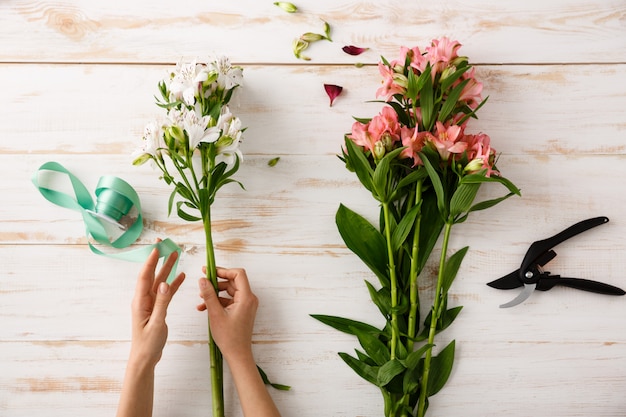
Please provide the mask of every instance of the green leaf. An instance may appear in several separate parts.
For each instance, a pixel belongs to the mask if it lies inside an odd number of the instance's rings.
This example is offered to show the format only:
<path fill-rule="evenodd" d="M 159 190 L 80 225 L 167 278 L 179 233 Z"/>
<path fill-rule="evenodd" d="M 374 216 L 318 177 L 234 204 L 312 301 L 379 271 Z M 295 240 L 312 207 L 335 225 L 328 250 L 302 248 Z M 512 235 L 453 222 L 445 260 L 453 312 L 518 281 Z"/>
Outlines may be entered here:
<path fill-rule="evenodd" d="M 172 211 L 174 199 L 177 194 L 177 190 L 175 187 L 170 196 L 168 200 L 168 216 L 170 216 Z"/>
<path fill-rule="evenodd" d="M 395 377 L 401 373 L 406 369 L 400 361 L 396 359 L 394 359 L 387 362 L 380 367 L 378 371 L 377 380 L 377 384 L 379 387 L 383 387 L 387 385 Z"/>
<path fill-rule="evenodd" d="M 507 199 L 516 194 L 512 193 L 509 193 L 499 198 L 487 200 L 478 203 L 474 205 L 468 210 L 469 212 L 478 211 L 490 208 Z"/>
<path fill-rule="evenodd" d="M 372 358 L 378 365 L 382 365 L 390 360 L 390 355 L 389 348 L 377 337 L 368 332 L 363 332 L 355 328 L 353 331 L 357 337 L 361 345 L 370 358 Z"/>
<path fill-rule="evenodd" d="M 339 331 L 352 335 L 356 335 L 355 330 L 361 333 L 370 333 L 374 335 L 378 335 L 382 332 L 375 327 L 365 323 L 335 316 L 321 315 L 312 314 L 311 317 Z"/>
<path fill-rule="evenodd" d="M 445 263 L 443 275 L 442 289 L 442 293 L 445 297 L 457 274 L 461 264 L 470 246 L 466 246 L 455 253 L 449 257 L 449 258 Z"/>
<path fill-rule="evenodd" d="M 373 192 L 372 176 L 374 171 L 372 169 L 369 161 L 361 148 L 356 145 L 353 141 L 346 136 L 344 139 L 345 141 L 347 154 L 346 155 L 350 165 L 354 170 L 358 178 L 365 188 L 371 192 Z"/>
<path fill-rule="evenodd" d="M 274 383 L 270 381 L 266 373 L 257 364 L 257 369 L 265 385 L 269 385 L 276 389 L 286 391 L 290 390 L 290 386 Z"/>
<path fill-rule="evenodd" d="M 420 212 L 422 200 L 417 205 L 413 206 L 405 215 L 395 229 L 391 238 L 392 248 L 394 252 L 396 251 L 403 245 L 410 233 L 410 232 L 414 230 L 415 224 L 416 219 Z"/>
<path fill-rule="evenodd" d="M 384 203 L 389 202 L 389 198 L 394 191 L 388 187 L 391 183 L 390 178 L 391 164 L 404 149 L 404 147 L 400 147 L 386 154 L 378 163 L 376 167 L 372 178 L 373 184 L 380 201 Z"/>
<path fill-rule="evenodd" d="M 419 102 L 422 114 L 422 118 L 424 126 L 425 131 L 430 131 L 434 124 L 436 118 L 433 113 L 434 109 L 433 90 L 432 78 L 430 76 L 430 64 L 427 64 L 427 68 L 424 73 L 419 77 L 423 79 L 424 84 L 421 90 L 420 98 Z M 429 75 L 425 77 L 424 75 L 428 71 Z"/>
<path fill-rule="evenodd" d="M 436 244 L 445 224 L 443 219 L 438 210 L 437 203 L 437 197 L 432 193 L 425 193 L 423 197 L 421 210 L 423 219 L 429 219 L 429 221 L 422 221 L 420 225 L 420 235 L 419 239 L 420 245 L 418 256 L 418 272 L 422 271 L 432 251 Z"/>
<path fill-rule="evenodd" d="M 351 368 L 360 376 L 367 381 L 377 386 L 378 367 L 374 367 L 367 364 L 358 359 L 353 357 L 346 353 L 340 351 L 339 355 L 350 368 Z"/>
<path fill-rule="evenodd" d="M 446 99 L 439 113 L 438 119 L 444 124 L 456 106 L 461 93 L 463 89 L 471 79 L 466 79 L 453 88 L 446 98 Z"/>
<path fill-rule="evenodd" d="M 480 187 L 480 184 L 476 183 L 465 183 L 461 182 L 454 193 L 450 202 L 450 215 L 454 217 L 466 212 L 469 210 L 475 198 Z"/>
<path fill-rule="evenodd" d="M 416 103 L 418 95 L 419 94 L 418 77 L 412 69 L 409 69 L 408 74 L 408 82 L 406 92 L 406 97 L 412 101 Z"/>
<path fill-rule="evenodd" d="M 462 306 L 458 306 L 447 310 L 443 313 L 441 318 L 437 322 L 436 335 L 448 328 L 456 318 L 461 311 L 463 307 Z M 416 337 L 416 341 L 426 340 L 428 338 L 428 334 L 432 317 L 432 309 L 427 316 L 424 321 L 424 327 L 418 336 Z"/>
<path fill-rule="evenodd" d="M 276 166 L 276 165 L 280 159 L 280 157 L 276 157 L 271 159 L 268 161 L 268 166 L 272 167 Z"/>
<path fill-rule="evenodd" d="M 390 292 L 389 288 L 384 287 L 379 290 L 375 289 L 372 284 L 365 280 L 371 298 L 374 303 L 379 309 L 383 316 L 388 317 L 391 313 L 391 309 Z"/>
<path fill-rule="evenodd" d="M 179 201 L 178 203 L 177 201 L 177 213 L 180 218 L 187 221 L 193 222 L 197 221 L 202 220 L 201 218 L 187 213 L 182 209 L 182 205 L 185 204 L 183 205 L 189 206 L 190 205 L 186 202 Z"/>
<path fill-rule="evenodd" d="M 421 360 L 424 355 L 428 350 L 435 345 L 429 344 L 425 344 L 418 349 L 410 353 L 407 357 L 403 362 L 404 366 L 408 369 L 412 371 L 417 370 Z"/>
<path fill-rule="evenodd" d="M 374 272 L 384 285 L 389 282 L 387 267 L 388 264 L 386 243 L 383 235 L 363 217 L 341 204 L 336 214 L 336 222 L 339 232 L 348 248 L 353 252 Z"/>
<path fill-rule="evenodd" d="M 412 184 L 416 182 L 424 179 L 428 177 L 428 174 L 426 170 L 419 167 L 412 171 L 407 175 L 402 178 L 398 183 L 397 188 L 400 189 Z"/>
<path fill-rule="evenodd" d="M 437 205 L 440 213 L 443 218 L 447 218 L 448 214 L 446 209 L 444 188 L 438 173 L 437 172 L 428 157 L 424 153 L 420 152 L 419 155 L 423 162 L 428 174 L 436 194 L 437 198 Z"/>
<path fill-rule="evenodd" d="M 432 357 L 431 365 L 428 382 L 428 391 L 427 395 L 430 396 L 434 395 L 440 391 L 447 381 L 451 372 L 454 360 L 455 348 L 455 341 L 453 340 L 436 356 Z"/>

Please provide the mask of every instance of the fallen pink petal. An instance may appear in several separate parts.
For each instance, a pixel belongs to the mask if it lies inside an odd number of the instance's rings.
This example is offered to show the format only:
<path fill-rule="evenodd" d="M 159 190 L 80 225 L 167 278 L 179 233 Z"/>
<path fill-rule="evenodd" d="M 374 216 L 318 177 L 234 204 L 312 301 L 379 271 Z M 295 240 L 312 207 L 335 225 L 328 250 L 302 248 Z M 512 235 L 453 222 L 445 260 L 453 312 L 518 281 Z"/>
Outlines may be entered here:
<path fill-rule="evenodd" d="M 340 95 L 343 89 L 343 87 L 341 86 L 329 84 L 324 84 L 324 88 L 326 92 L 330 99 L 330 106 L 331 108 L 333 104 L 335 99 Z"/>
<path fill-rule="evenodd" d="M 369 49 L 370 48 L 365 48 L 359 47 L 352 45 L 348 45 L 350 46 L 344 46 L 342 49 L 344 52 L 350 55 L 356 56 L 361 54 Z"/>

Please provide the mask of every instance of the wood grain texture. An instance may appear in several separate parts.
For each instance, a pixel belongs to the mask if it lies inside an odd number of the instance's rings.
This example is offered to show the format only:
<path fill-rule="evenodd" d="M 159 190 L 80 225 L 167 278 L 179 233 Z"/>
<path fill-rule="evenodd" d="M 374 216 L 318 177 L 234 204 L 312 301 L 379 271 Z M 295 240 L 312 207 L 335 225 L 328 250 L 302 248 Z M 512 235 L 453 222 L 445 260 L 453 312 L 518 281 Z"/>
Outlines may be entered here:
<path fill-rule="evenodd" d="M 344 247 L 333 220 L 340 202 L 375 221 L 378 209 L 374 201 L 336 157 L 353 116 L 370 117 L 381 107 L 372 101 L 380 81 L 376 64 L 380 54 L 393 59 L 401 45 L 421 45 L 443 34 L 460 40 L 490 98 L 470 128 L 488 133 L 500 154 L 499 169 L 522 189 L 522 196 L 475 215 L 452 231 L 451 250 L 471 246 L 451 293 L 450 302 L 465 309 L 440 342 L 457 339 L 457 359 L 449 384 L 431 400 L 430 417 L 457 416 L 583 416 L 616 417 L 626 414 L 626 300 L 562 288 L 538 294 L 514 309 L 497 309 L 515 294 L 491 289 L 484 284 L 517 268 L 529 244 L 590 216 L 608 215 L 610 222 L 558 246 L 558 257 L 547 266 L 554 273 L 626 286 L 626 194 L 623 190 L 626 173 L 626 5 L 622 0 L 486 1 L 301 1 L 301 13 L 288 15 L 268 1 L 194 2 L 100 2 L 92 0 L 52 2 L 18 0 L 0 2 L 0 88 L 3 100 L 0 175 L 0 416 L 112 416 L 116 407 L 130 341 L 130 302 L 139 265 L 96 256 L 89 251 L 80 214 L 47 203 L 30 182 L 32 174 L 47 160 L 62 162 L 93 191 L 100 176 L 113 173 L 136 187 L 143 205 L 145 231 L 134 246 L 148 245 L 158 237 L 171 237 L 185 249 L 179 265 L 189 277 L 168 310 L 169 340 L 157 372 L 155 417 L 195 417 L 209 414 L 210 398 L 205 316 L 194 311 L 204 247 L 201 225 L 166 216 L 169 190 L 150 166 L 133 167 L 130 161 L 145 124 L 160 113 L 153 100 L 158 80 L 180 59 L 224 52 L 244 67 L 245 84 L 234 101 L 234 110 L 248 127 L 243 146 L 245 160 L 237 176 L 247 188 L 224 187 L 213 210 L 217 259 L 224 266 L 245 266 L 261 301 L 253 337 L 256 359 L 274 380 L 293 386 L 292 392 L 271 392 L 284 416 L 380 416 L 383 405 L 378 390 L 358 378 L 338 357 L 337 351 L 352 352 L 358 342 L 313 320 L 309 314 L 334 314 L 382 325 L 363 282 L 374 279 L 363 264 Z M 334 43 L 319 42 L 307 49 L 311 62 L 294 59 L 290 41 L 306 31 L 322 31 L 322 18 L 332 25 Z M 227 415 L 241 416 L 236 396 L 227 374 Z M 345 91 L 330 108 L 322 84 L 341 84 Z M 348 56 L 339 49 L 348 43 L 371 48 L 359 57 Z M 433 292 L 432 275 L 420 283 L 424 298 Z M 504 190 L 485 186 L 479 196 L 492 199 Z M 274 168 L 266 163 L 277 155 L 281 158 Z"/>

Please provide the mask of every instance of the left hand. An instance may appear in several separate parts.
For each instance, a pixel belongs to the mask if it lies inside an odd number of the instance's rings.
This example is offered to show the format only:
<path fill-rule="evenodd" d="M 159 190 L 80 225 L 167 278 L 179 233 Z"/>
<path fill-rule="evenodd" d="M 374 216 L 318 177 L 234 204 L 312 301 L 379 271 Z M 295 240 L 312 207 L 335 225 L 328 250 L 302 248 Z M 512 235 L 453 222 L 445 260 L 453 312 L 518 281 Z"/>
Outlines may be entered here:
<path fill-rule="evenodd" d="M 132 339 L 130 360 L 142 365 L 154 367 L 160 359 L 167 339 L 168 329 L 165 321 L 168 305 L 182 283 L 185 277 L 184 273 L 179 273 L 170 285 L 165 282 L 177 258 L 178 254 L 174 252 L 166 260 L 157 274 L 156 269 L 159 258 L 159 253 L 156 247 L 150 254 L 138 276 L 135 293 L 131 306 L 132 314 Z"/>

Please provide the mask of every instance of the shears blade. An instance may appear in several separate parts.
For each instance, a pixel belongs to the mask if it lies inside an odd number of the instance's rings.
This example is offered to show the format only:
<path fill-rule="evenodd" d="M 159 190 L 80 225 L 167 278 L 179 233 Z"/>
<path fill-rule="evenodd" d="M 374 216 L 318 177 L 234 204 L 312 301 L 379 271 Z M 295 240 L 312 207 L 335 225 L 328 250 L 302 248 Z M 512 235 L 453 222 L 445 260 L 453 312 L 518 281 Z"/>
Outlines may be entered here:
<path fill-rule="evenodd" d="M 501 308 L 507 308 L 515 306 L 527 300 L 534 291 L 536 287 L 536 282 L 531 284 L 524 284 L 524 288 L 521 293 L 517 295 L 514 299 L 506 303 L 499 306 Z"/>

